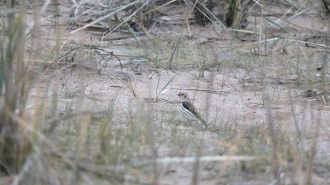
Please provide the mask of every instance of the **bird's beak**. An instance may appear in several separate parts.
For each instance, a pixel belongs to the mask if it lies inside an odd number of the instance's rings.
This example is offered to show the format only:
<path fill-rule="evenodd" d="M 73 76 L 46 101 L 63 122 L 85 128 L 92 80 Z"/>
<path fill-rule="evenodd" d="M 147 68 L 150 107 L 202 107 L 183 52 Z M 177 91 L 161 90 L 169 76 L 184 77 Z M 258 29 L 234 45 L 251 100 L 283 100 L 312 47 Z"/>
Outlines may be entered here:
<path fill-rule="evenodd" d="M 178 96 L 180 96 L 180 93 L 177 93 L 179 94 L 175 94 Z"/>

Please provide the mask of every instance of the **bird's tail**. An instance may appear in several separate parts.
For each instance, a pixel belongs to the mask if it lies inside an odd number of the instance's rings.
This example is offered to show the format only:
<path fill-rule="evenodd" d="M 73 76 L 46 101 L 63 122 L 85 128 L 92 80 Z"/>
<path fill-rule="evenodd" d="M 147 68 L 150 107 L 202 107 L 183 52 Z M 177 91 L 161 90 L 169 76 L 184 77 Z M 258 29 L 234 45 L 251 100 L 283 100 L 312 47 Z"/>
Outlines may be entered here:
<path fill-rule="evenodd" d="M 208 126 L 207 122 L 202 119 L 199 119 L 198 122 L 202 125 L 203 129 L 206 129 Z"/>

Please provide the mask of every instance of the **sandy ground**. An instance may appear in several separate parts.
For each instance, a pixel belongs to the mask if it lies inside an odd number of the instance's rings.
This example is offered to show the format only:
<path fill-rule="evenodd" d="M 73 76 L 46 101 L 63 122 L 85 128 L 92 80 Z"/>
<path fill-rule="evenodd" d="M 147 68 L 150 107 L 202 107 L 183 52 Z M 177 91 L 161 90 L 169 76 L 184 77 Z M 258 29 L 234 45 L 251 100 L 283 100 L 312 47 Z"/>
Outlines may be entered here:
<path fill-rule="evenodd" d="M 141 46 L 123 30 L 109 34 L 104 30 L 111 25 L 112 18 L 93 26 L 72 34 L 70 32 L 97 19 L 101 15 L 93 15 L 95 9 L 76 18 L 70 17 L 70 4 L 62 4 L 59 8 L 63 13 L 57 18 L 61 24 L 55 30 L 52 22 L 55 18 L 50 16 L 54 9 L 41 14 L 47 17 L 40 21 L 41 28 L 38 32 L 38 44 L 33 49 L 42 55 L 52 50 L 56 34 L 64 36 L 61 42 L 61 54 L 67 54 L 59 72 L 49 65 L 40 72 L 41 83 L 37 83 L 32 91 L 33 97 L 39 93 L 49 97 L 53 94 L 48 87 L 60 82 L 58 112 L 59 116 L 67 115 L 69 106 L 73 109 L 102 111 L 114 102 L 116 128 L 125 128 L 127 124 L 127 116 L 134 112 L 140 101 L 150 104 L 154 115 L 177 115 L 179 104 L 177 93 L 181 91 L 187 92 L 195 105 L 213 130 L 203 131 L 196 125 L 187 127 L 180 117 L 176 116 L 177 123 L 171 123 L 164 120 L 158 120 L 154 123 L 165 131 L 170 129 L 171 124 L 178 124 L 178 128 L 185 134 L 191 133 L 205 141 L 205 151 L 217 145 L 209 141 L 217 138 L 218 134 L 214 131 L 228 124 L 238 132 L 252 125 L 266 125 L 271 118 L 278 128 L 284 128 L 286 137 L 293 138 L 297 135 L 296 122 L 300 130 L 307 151 L 310 147 L 320 125 L 317 157 L 328 159 L 330 150 L 329 129 L 330 110 L 325 96 L 318 93 L 322 87 L 317 69 L 323 65 L 321 59 L 324 55 L 325 60 L 330 60 L 327 54 L 329 49 L 325 49 L 324 44 L 329 47 L 329 22 L 318 17 L 316 9 L 311 9 L 298 16 L 294 16 L 290 13 L 282 15 L 289 10 L 270 5 L 264 7 L 263 14 L 271 13 L 281 15 L 281 18 L 274 16 L 268 16 L 276 25 L 259 17 L 250 17 L 248 26 L 244 32 L 238 32 L 237 37 L 233 38 L 233 32 L 218 25 L 210 23 L 204 27 L 196 25 L 184 26 L 181 34 L 181 28 L 184 17 L 184 6 L 170 5 L 158 9 L 160 22 L 148 30 L 151 36 L 140 35 L 145 48 Z M 204 166 L 201 175 L 201 182 L 208 184 L 264 184 L 270 180 L 269 176 L 245 174 L 241 172 L 233 176 L 228 176 L 224 179 L 213 178 L 218 174 Z M 162 184 L 186 184 L 193 170 L 192 165 L 165 168 Z M 110 51 L 123 62 L 122 69 L 115 57 L 107 58 L 87 58 L 91 45 L 101 46 L 103 54 L 108 57 Z M 180 34 L 180 53 L 176 55 L 174 69 L 170 70 L 162 66 L 169 66 L 170 53 L 163 48 L 174 48 Z M 315 179 L 316 185 L 330 182 L 323 176 Z M 67 51 L 75 47 L 77 52 L 74 57 Z M 269 38 L 267 45 L 258 45 L 258 41 L 262 41 Z M 308 90 L 317 92 L 310 97 L 305 96 Z M 190 64 L 189 60 L 200 61 L 196 64 Z M 263 174 L 268 174 L 271 169 L 264 169 Z M 28 12 L 32 19 L 33 10 L 29 9 Z M 158 154 L 167 157 L 166 148 L 163 153 Z M 128 64 L 124 63 L 133 59 L 137 61 Z M 205 61 L 204 70 L 199 67 Z M 77 63 L 74 68 L 69 62 Z M 285 32 L 277 25 L 285 27 Z M 89 9 L 86 5 L 81 11 Z M 134 89 L 135 97 L 130 89 Z"/>

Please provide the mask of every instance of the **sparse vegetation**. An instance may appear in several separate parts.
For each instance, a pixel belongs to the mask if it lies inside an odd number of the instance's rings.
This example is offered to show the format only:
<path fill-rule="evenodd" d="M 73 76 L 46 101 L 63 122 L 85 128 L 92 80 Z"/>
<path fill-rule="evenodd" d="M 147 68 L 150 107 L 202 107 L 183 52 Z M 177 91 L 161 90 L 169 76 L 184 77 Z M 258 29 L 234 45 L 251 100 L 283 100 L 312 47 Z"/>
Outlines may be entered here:
<path fill-rule="evenodd" d="M 328 67 L 329 57 L 329 5 L 326 0 L 315 1 L 251 1 L 247 0 L 217 1 L 184 0 L 76 1 L 0 1 L 0 157 L 0 184 L 231 184 L 330 184 L 330 138 L 328 129 L 329 109 Z M 203 117 L 209 124 L 208 129 L 202 129 L 197 122 L 188 123 L 179 115 L 177 91 L 187 92 Z"/>

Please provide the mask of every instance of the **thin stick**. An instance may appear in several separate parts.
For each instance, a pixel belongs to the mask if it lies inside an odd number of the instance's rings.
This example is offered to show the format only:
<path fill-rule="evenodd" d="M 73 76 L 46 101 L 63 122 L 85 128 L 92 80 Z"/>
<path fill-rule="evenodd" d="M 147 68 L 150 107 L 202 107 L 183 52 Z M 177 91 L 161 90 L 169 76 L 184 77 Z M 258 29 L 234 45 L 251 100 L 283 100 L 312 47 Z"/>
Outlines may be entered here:
<path fill-rule="evenodd" d="M 215 75 L 214 75 L 217 79 L 230 88 L 237 91 L 241 92 L 243 92 L 233 87 L 226 83 Z"/>
<path fill-rule="evenodd" d="M 212 92 L 216 92 L 214 93 L 219 92 L 230 93 L 228 91 L 218 90 L 209 89 L 205 89 L 197 88 L 199 89 L 193 88 L 179 88 L 173 87 L 170 89 L 182 90 L 195 91 L 199 91 Z"/>

